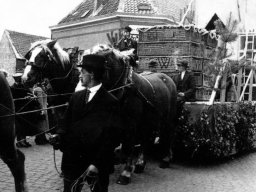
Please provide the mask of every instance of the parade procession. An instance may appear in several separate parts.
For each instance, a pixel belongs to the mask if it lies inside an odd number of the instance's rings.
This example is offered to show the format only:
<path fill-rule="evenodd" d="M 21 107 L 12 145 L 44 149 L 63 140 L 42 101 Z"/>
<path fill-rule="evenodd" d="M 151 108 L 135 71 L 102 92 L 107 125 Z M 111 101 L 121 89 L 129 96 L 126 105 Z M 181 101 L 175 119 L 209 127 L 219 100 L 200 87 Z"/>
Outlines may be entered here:
<path fill-rule="evenodd" d="M 0 96 L 0 192 L 172 192 L 251 192 L 256 191 L 256 67 L 256 0 L 77 0 L 70 2 L 66 0 L 45 1 L 35 0 L 21 3 L 16 0 L 9 0 L 0 12 L 7 21 L 0 23 L 4 28 L 0 27 Z"/>

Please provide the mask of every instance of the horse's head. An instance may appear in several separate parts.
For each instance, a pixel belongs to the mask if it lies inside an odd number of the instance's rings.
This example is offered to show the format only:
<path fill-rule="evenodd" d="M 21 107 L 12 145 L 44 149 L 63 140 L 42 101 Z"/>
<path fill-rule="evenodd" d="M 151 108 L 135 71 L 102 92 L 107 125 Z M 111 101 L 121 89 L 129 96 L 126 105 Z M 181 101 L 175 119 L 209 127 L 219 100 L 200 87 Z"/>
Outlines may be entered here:
<path fill-rule="evenodd" d="M 22 78 L 22 80 L 30 85 L 32 85 L 43 80 L 45 78 L 51 79 L 53 78 L 60 77 L 64 76 L 68 69 L 67 69 L 69 65 L 70 61 L 69 60 L 69 56 L 67 52 L 65 52 L 55 40 L 44 40 L 42 41 L 38 41 L 32 44 L 30 49 L 26 55 L 25 58 L 27 59 L 27 63 Z"/>
<path fill-rule="evenodd" d="M 101 44 L 103 45 L 98 45 L 93 47 L 91 53 L 96 54 L 102 55 L 105 57 L 106 61 L 106 66 L 105 64 L 106 71 L 104 79 L 103 78 L 103 83 L 107 90 L 112 90 L 124 85 L 126 83 L 130 67 L 129 64 L 129 57 L 126 55 L 121 53 L 120 51 L 113 48 L 107 45 Z"/>

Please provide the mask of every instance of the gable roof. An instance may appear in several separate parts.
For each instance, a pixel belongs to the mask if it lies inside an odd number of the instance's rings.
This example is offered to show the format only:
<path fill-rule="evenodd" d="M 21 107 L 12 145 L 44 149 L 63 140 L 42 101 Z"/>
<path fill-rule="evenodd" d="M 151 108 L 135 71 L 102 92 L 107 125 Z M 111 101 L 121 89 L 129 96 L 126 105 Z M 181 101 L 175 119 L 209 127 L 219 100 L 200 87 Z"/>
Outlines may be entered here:
<path fill-rule="evenodd" d="M 12 45 L 15 50 L 17 58 L 24 58 L 25 55 L 28 51 L 31 45 L 31 43 L 36 42 L 34 41 L 49 39 L 49 38 L 41 36 L 39 36 L 23 33 L 18 32 L 9 30 L 5 30 L 5 32 L 7 35 Z"/>
<path fill-rule="evenodd" d="M 83 2 L 81 3 L 65 17 L 57 25 L 62 24 L 73 23 L 77 22 L 82 21 L 86 18 L 96 16 L 100 16 L 109 14 L 118 13 L 146 15 L 153 15 L 151 16 L 160 15 L 171 16 L 178 20 L 180 14 L 180 9 L 185 8 L 188 4 L 188 0 L 185 0 L 178 2 L 174 0 L 97 0 L 98 4 L 96 6 L 95 0 L 83 0 Z"/>
<path fill-rule="evenodd" d="M 215 24 L 213 23 L 217 20 L 221 20 L 218 15 L 215 13 L 205 27 L 206 30 L 211 31 L 209 30 L 214 30 L 215 28 Z M 223 26 L 224 27 L 225 27 L 224 23 L 221 21 L 221 22 Z"/>

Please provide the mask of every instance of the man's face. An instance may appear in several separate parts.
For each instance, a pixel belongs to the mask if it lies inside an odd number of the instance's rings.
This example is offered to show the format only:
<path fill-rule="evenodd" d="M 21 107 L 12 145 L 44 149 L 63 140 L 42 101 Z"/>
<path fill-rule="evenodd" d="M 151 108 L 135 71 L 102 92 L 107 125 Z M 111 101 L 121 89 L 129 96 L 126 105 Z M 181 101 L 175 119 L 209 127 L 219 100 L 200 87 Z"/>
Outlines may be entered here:
<path fill-rule="evenodd" d="M 125 30 L 124 29 L 123 34 L 125 38 L 129 38 L 130 36 L 130 32 Z"/>
<path fill-rule="evenodd" d="M 178 65 L 178 71 L 181 72 L 185 71 L 186 69 L 184 66 L 180 65 Z"/>
<path fill-rule="evenodd" d="M 82 84 L 82 86 L 87 87 L 88 87 L 92 80 L 92 74 L 87 71 L 86 69 L 82 68 L 80 72 L 79 78 Z"/>

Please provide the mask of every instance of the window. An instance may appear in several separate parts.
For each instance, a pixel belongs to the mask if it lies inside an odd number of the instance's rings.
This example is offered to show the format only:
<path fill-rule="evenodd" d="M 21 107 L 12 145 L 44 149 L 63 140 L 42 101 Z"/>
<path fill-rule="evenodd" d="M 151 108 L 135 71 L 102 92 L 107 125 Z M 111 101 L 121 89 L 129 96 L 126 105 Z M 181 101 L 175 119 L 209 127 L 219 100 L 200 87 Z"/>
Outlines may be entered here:
<path fill-rule="evenodd" d="M 151 10 L 151 6 L 149 4 L 145 3 L 140 3 L 140 5 L 139 3 L 137 7 L 139 11 L 150 11 Z"/>
<path fill-rule="evenodd" d="M 71 15 L 75 16 L 77 13 L 78 15 L 78 11 L 76 11 Z"/>
<path fill-rule="evenodd" d="M 90 11 L 91 10 L 86 10 L 81 16 L 81 18 L 86 17 L 84 16 L 88 16 L 87 15 Z"/>

